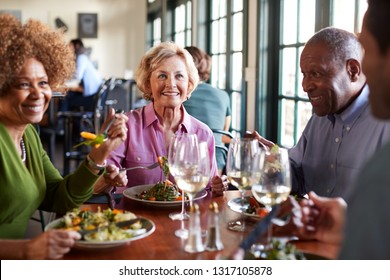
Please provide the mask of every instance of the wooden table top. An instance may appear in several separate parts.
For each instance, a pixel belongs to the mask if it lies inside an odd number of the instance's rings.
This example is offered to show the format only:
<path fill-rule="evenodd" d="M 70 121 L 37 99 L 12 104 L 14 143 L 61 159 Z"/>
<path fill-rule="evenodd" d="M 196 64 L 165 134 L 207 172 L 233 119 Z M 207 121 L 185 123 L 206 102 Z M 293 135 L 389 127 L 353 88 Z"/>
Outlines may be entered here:
<path fill-rule="evenodd" d="M 208 208 L 211 202 L 215 201 L 219 205 L 220 213 L 221 235 L 224 249 L 220 251 L 206 251 L 199 253 L 188 253 L 183 250 L 187 240 L 176 237 L 174 232 L 182 226 L 188 229 L 189 221 L 173 221 L 168 217 L 169 213 L 181 211 L 181 207 L 170 208 L 151 206 L 147 206 L 128 199 L 125 196 L 116 208 L 131 211 L 137 215 L 148 219 L 154 222 L 156 227 L 155 231 L 150 235 L 142 239 L 133 241 L 129 244 L 118 247 L 102 249 L 72 249 L 71 252 L 65 255 L 64 259 L 93 259 L 116 260 L 122 259 L 155 260 L 159 259 L 164 260 L 189 260 L 224 259 L 230 256 L 238 247 L 241 242 L 253 228 L 256 221 L 251 218 L 245 220 L 246 226 L 246 231 L 242 232 L 229 231 L 226 226 L 228 222 L 236 220 L 240 218 L 240 214 L 233 211 L 227 206 L 228 201 L 241 195 L 238 191 L 227 191 L 224 196 L 214 197 L 209 192 L 206 197 L 197 201 L 200 211 L 202 229 L 206 231 L 209 212 Z M 295 246 L 299 249 L 312 254 L 331 259 L 335 259 L 337 248 L 334 246 L 313 241 L 294 241 Z M 109 207 L 104 204 L 90 204 L 82 206 L 95 211 L 99 206 L 103 209 Z"/>

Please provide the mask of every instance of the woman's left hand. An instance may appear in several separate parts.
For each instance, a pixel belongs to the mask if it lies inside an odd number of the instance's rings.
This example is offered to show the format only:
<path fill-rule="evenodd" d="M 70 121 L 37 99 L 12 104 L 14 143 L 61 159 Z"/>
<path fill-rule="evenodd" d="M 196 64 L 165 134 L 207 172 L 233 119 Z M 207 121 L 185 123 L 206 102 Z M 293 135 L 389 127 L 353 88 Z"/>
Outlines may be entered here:
<path fill-rule="evenodd" d="M 106 185 L 111 186 L 126 186 L 128 182 L 127 175 L 125 171 L 119 171 L 119 168 L 116 166 L 112 164 L 108 166 L 107 167 L 107 171 L 104 175 L 104 180 Z"/>

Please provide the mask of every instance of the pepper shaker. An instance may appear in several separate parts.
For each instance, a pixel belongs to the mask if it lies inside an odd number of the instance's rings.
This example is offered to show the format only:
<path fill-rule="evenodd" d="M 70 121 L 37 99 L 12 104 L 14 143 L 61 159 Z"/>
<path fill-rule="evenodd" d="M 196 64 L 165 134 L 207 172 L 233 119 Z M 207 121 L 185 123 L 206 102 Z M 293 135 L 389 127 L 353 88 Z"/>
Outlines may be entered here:
<path fill-rule="evenodd" d="M 204 246 L 202 242 L 202 238 L 201 227 L 200 219 L 199 206 L 195 203 L 193 203 L 190 210 L 189 233 L 188 237 L 187 242 L 184 248 L 185 251 L 190 253 L 203 252 L 204 250 Z"/>
<path fill-rule="evenodd" d="M 218 205 L 216 202 L 212 202 L 209 207 L 208 227 L 206 239 L 206 250 L 211 251 L 215 251 L 222 250 L 224 247 L 221 238 L 219 220 L 219 214 Z"/>

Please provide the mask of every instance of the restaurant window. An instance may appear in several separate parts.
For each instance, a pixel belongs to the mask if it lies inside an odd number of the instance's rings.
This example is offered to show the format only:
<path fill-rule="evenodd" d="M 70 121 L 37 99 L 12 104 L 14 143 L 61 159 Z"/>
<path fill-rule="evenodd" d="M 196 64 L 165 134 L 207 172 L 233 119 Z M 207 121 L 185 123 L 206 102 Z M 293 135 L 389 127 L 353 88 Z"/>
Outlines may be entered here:
<path fill-rule="evenodd" d="M 149 48 L 163 41 L 173 41 L 183 47 L 191 44 L 192 36 L 192 2 L 189 0 L 180 0 L 176 1 L 168 0 L 156 0 L 153 2 L 148 4 L 147 38 L 147 47 Z"/>
<path fill-rule="evenodd" d="M 146 29 L 146 50 L 150 49 L 153 46 L 161 42 L 162 40 L 162 20 L 161 1 L 156 0 L 152 1 L 148 0 L 148 15 Z"/>
<path fill-rule="evenodd" d="M 365 12 L 367 8 L 367 0 L 333 0 L 332 12 L 331 25 L 356 33 L 360 33 L 362 24 L 362 20 Z"/>
<path fill-rule="evenodd" d="M 232 115 L 231 128 L 233 131 L 239 133 L 245 128 L 245 102 L 243 94 L 243 68 L 245 68 L 244 59 L 244 0 L 212 0 L 210 4 L 211 12 L 210 25 L 211 29 L 210 40 L 210 54 L 212 58 L 212 67 L 210 83 L 214 86 L 227 91 L 231 98 Z"/>
<path fill-rule="evenodd" d="M 178 1 L 167 1 L 168 7 L 166 13 L 166 37 L 165 41 L 173 41 L 180 46 L 184 47 L 192 44 L 192 2 L 189 0 L 182 0 Z"/>
<path fill-rule="evenodd" d="M 194 39 L 197 41 L 192 43 L 196 45 L 196 46 L 203 50 L 208 50 L 209 43 L 210 25 L 210 17 L 209 13 L 210 9 L 209 0 L 197 0 L 197 11 L 195 11 L 197 16 L 196 20 L 197 34 L 196 39 Z"/>
<path fill-rule="evenodd" d="M 158 17 L 147 23 L 147 47 L 148 49 L 153 46 L 161 42 L 161 19 L 162 18 Z"/>
<path fill-rule="evenodd" d="M 316 31 L 328 26 L 333 26 L 345 29 L 351 32 L 358 32 L 361 27 L 362 18 L 366 8 L 366 0 L 324 0 L 320 1 L 306 0 L 286 0 L 274 1 L 268 0 L 261 3 L 259 13 L 262 18 L 259 22 L 270 26 L 278 26 L 278 31 L 266 33 L 269 29 L 259 26 L 261 42 L 259 52 L 261 58 L 259 62 L 259 79 L 267 85 L 263 86 L 260 82 L 258 99 L 260 103 L 266 101 L 267 105 L 259 104 L 257 118 L 258 130 L 264 135 L 283 146 L 290 147 L 296 144 L 312 114 L 312 107 L 301 85 L 302 77 L 299 65 L 299 59 L 305 43 Z M 264 23 L 264 18 L 270 19 Z M 269 63 L 263 63 L 264 59 Z"/>

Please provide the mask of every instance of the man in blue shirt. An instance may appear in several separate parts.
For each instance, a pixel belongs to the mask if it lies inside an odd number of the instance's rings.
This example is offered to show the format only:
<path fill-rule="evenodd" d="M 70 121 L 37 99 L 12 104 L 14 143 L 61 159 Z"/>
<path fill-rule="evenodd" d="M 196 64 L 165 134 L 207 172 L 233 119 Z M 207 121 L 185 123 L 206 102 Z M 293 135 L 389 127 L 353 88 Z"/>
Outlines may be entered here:
<path fill-rule="evenodd" d="M 373 117 L 368 101 L 369 90 L 366 84 L 366 78 L 362 71 L 361 63 L 363 55 L 363 50 L 355 35 L 347 31 L 335 28 L 325 28 L 316 33 L 306 44 L 300 59 L 300 65 L 303 76 L 302 87 L 307 94 L 313 107 L 314 113 L 304 130 L 302 135 L 297 144 L 289 150 L 289 154 L 292 168 L 293 186 L 292 194 L 304 195 L 310 191 L 314 191 L 321 196 L 333 197 L 346 196 L 363 163 L 369 158 L 390 139 L 390 123 L 377 120 Z M 251 135 L 256 137 L 267 146 L 273 145 L 255 132 Z"/>
<path fill-rule="evenodd" d="M 361 169 L 350 195 L 346 197 L 346 202 L 339 198 L 329 198 L 319 197 L 314 193 L 310 193 L 310 200 L 303 200 L 301 205 L 305 208 L 302 212 L 305 225 L 300 232 L 300 237 L 316 239 L 327 243 L 331 243 L 340 246 L 339 259 L 390 260 L 390 221 L 389 216 L 390 206 L 389 202 L 390 196 L 390 174 L 388 170 L 390 155 L 390 141 L 369 159 Z M 380 119 L 389 121 L 390 117 L 390 23 L 390 0 L 368 0 L 368 7 L 363 21 L 362 30 L 359 38 L 365 50 L 363 65 L 371 91 L 369 97 L 373 115 Z"/>
<path fill-rule="evenodd" d="M 69 81 L 69 90 L 60 111 L 75 110 L 80 110 L 82 106 L 84 111 L 92 111 L 94 102 L 93 101 L 93 96 L 97 93 L 99 88 L 103 82 L 103 79 L 95 67 L 90 60 L 86 53 L 84 45 L 81 39 L 77 38 L 78 39 L 72 39 L 69 44 L 70 48 L 74 50 L 76 62 L 76 66 L 74 78 L 72 81 Z"/>

